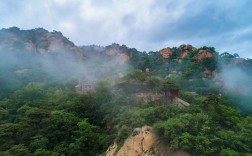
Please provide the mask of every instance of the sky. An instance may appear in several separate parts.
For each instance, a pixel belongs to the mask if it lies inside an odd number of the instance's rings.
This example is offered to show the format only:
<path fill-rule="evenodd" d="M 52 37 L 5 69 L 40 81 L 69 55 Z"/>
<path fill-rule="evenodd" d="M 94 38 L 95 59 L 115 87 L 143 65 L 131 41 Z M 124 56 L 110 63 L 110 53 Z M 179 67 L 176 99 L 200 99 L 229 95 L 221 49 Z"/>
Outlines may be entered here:
<path fill-rule="evenodd" d="M 237 53 L 242 57 L 247 58 L 252 58 L 251 45 L 252 47 L 252 0 L 21 0 L 0 0 L 0 28 L 8 28 L 14 26 L 24 29 L 44 28 L 50 31 L 61 31 L 63 34 L 77 45 L 92 45 L 92 44 L 104 46 L 114 43 L 124 44 L 129 47 L 138 49 L 140 51 L 157 51 L 166 47 L 176 47 L 182 44 L 190 44 L 197 48 L 204 46 L 214 47 L 218 53 L 228 52 L 232 54 Z"/>

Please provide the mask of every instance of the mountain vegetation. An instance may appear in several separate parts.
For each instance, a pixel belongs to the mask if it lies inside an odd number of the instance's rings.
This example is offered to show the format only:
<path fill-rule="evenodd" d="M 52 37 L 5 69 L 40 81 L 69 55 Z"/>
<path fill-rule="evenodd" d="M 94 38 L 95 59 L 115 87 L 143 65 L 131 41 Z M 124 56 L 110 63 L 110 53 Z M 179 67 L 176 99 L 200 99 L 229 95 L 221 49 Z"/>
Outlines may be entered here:
<path fill-rule="evenodd" d="M 77 46 L 58 31 L 50 32 L 42 28 L 38 28 L 30 30 L 21 30 L 16 27 L 0 30 L 0 155 L 9 156 L 42 156 L 47 155 L 60 156 L 67 155 L 71 156 L 82 155 L 92 156 L 99 155 L 104 155 L 106 150 L 115 141 L 121 146 L 126 138 L 130 135 L 135 128 L 146 125 L 153 126 L 161 141 L 174 149 L 180 149 L 186 151 L 192 155 L 214 155 L 229 156 L 233 155 L 248 156 L 252 155 L 252 107 L 250 94 L 252 90 L 252 60 L 240 58 L 238 54 L 222 53 L 217 52 L 214 47 L 207 47 L 195 48 L 190 45 L 183 45 L 171 48 L 167 47 L 159 51 L 152 52 L 141 52 L 134 48 L 130 48 L 125 45 L 113 44 L 105 47 L 96 45 L 84 46 Z M 174 100 L 175 95 L 189 103 L 190 107 L 181 107 Z"/>

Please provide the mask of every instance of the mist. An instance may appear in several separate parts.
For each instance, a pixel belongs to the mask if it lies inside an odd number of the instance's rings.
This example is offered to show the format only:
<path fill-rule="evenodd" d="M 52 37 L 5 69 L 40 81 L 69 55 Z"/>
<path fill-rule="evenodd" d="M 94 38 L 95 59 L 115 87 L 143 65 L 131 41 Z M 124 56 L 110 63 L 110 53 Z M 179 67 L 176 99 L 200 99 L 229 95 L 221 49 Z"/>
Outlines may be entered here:
<path fill-rule="evenodd" d="M 227 96 L 231 97 L 231 98 L 233 105 L 240 108 L 244 114 L 248 114 L 252 112 L 252 98 L 250 94 L 251 94 L 252 88 L 252 78 L 247 69 L 246 72 L 242 65 L 234 64 L 222 64 L 221 67 L 220 75 L 223 83 L 222 90 L 225 92 Z"/>
<path fill-rule="evenodd" d="M 252 89 L 251 84 L 251 78 L 243 69 L 236 66 L 226 65 L 228 66 L 222 66 L 221 77 L 223 78 L 223 82 L 225 90 L 235 91 L 241 94 L 246 94 Z"/>
<path fill-rule="evenodd" d="M 48 73 L 51 78 L 57 80 L 73 78 L 86 77 L 95 80 L 100 79 L 106 77 L 113 77 L 120 72 L 125 74 L 127 67 L 127 63 L 119 63 L 118 58 L 110 58 L 110 59 L 98 57 L 86 60 L 84 55 L 83 58 L 79 58 L 73 55 L 71 52 L 62 50 L 63 51 L 58 52 L 39 54 L 33 54 L 29 56 L 26 51 L 18 51 L 18 53 L 23 53 L 25 56 L 20 56 L 15 52 L 7 52 L 1 49 L 1 66 L 7 68 L 5 67 L 9 67 L 13 70 L 16 69 L 16 71 L 25 69 L 30 70 L 28 69 L 38 68 Z M 11 71 L 6 71 L 9 72 Z M 3 74 L 5 73 L 0 73 Z"/>
<path fill-rule="evenodd" d="M 43 43 L 43 36 L 53 34 L 46 31 L 41 35 L 34 35 L 30 42 L 29 39 L 30 34 L 24 37 L 21 35 L 19 30 L 14 30 L 18 32 L 1 32 L 0 45 L 0 92 L 7 92 L 6 87 L 12 91 L 19 86 L 21 86 L 31 82 L 45 82 L 52 81 L 60 83 L 65 83 L 68 81 L 72 81 L 77 84 L 79 81 L 86 80 L 95 81 L 103 79 L 110 79 L 112 80 L 128 73 L 129 69 L 127 62 L 123 61 L 117 56 L 107 56 L 105 53 L 106 47 L 102 47 L 102 51 L 98 51 L 94 49 L 91 51 L 86 51 L 85 48 L 78 47 L 69 43 L 71 41 L 65 41 L 63 36 L 52 36 L 56 38 L 52 41 L 49 40 L 53 37 L 48 39 L 49 48 L 47 49 L 41 46 L 41 43 L 37 43 L 36 48 L 34 45 L 34 41 Z M 20 30 L 27 33 L 29 33 L 29 30 Z M 16 86 L 12 87 L 14 81 Z M 29 48 L 27 48 L 27 44 L 29 44 Z"/>

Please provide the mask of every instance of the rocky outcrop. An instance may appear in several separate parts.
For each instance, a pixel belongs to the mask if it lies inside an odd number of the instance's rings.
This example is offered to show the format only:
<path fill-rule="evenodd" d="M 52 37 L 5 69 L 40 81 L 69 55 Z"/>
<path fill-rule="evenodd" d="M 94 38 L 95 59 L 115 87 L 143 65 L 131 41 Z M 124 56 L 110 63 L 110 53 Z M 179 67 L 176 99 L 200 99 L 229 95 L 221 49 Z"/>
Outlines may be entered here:
<path fill-rule="evenodd" d="M 132 56 L 131 55 L 128 51 L 122 51 L 119 44 L 113 43 L 112 45 L 108 47 L 105 51 L 106 56 L 112 57 L 116 57 L 119 61 L 124 62 L 125 62 L 129 61 Z"/>
<path fill-rule="evenodd" d="M 119 44 L 113 43 L 110 47 L 105 50 L 105 54 L 108 56 L 115 56 L 119 54 L 120 53 L 120 49 L 118 48 L 120 48 Z"/>
<path fill-rule="evenodd" d="M 90 46 L 80 46 L 82 47 L 77 46 L 67 38 L 63 36 L 61 32 L 56 31 L 50 32 L 42 28 L 38 28 L 30 30 L 21 30 L 16 27 L 6 29 L 2 29 L 0 32 L 0 48 L 3 48 L 7 50 L 13 51 L 18 49 L 22 51 L 33 52 L 41 54 L 46 53 L 63 52 L 67 52 L 72 53 L 79 58 L 92 56 L 88 58 L 95 57 L 99 57 L 99 55 L 104 56 L 108 58 L 114 58 L 120 63 L 126 62 L 130 60 L 132 56 L 128 50 L 126 46 L 121 46 L 118 44 L 114 43 L 111 45 L 105 47 L 92 45 Z"/>
<path fill-rule="evenodd" d="M 0 48 L 4 48 L 8 50 L 21 50 L 31 52 L 43 53 L 52 52 L 66 51 L 75 53 L 76 54 L 80 54 L 82 51 L 79 47 L 74 45 L 75 44 L 67 39 L 67 38 L 63 36 L 61 32 L 56 31 L 50 32 L 42 28 L 38 28 L 30 30 L 20 30 L 20 29 L 16 27 L 11 27 L 13 28 L 6 29 L 2 29 L 0 33 Z"/>
<path fill-rule="evenodd" d="M 205 50 L 200 50 L 196 56 L 196 60 L 199 62 L 207 58 L 210 58 L 214 56 L 214 54 L 211 50 L 207 49 Z"/>
<path fill-rule="evenodd" d="M 169 59 L 172 54 L 173 54 L 173 50 L 171 48 L 167 47 L 168 48 L 161 49 L 159 52 L 163 59 Z"/>
<path fill-rule="evenodd" d="M 105 155 L 108 156 L 190 156 L 187 152 L 180 150 L 175 151 L 170 148 L 169 146 L 162 143 L 160 141 L 156 134 L 153 131 L 152 127 L 148 126 L 144 126 L 141 128 L 136 128 L 131 135 L 127 138 L 122 147 L 118 150 L 118 145 L 115 143 L 108 148 Z"/>
<path fill-rule="evenodd" d="M 183 44 L 179 46 L 179 50 L 181 51 L 181 56 L 179 57 L 183 58 L 186 57 L 189 53 L 191 51 L 197 50 L 197 49 L 193 47 L 194 46 L 187 44 L 189 45 Z"/>

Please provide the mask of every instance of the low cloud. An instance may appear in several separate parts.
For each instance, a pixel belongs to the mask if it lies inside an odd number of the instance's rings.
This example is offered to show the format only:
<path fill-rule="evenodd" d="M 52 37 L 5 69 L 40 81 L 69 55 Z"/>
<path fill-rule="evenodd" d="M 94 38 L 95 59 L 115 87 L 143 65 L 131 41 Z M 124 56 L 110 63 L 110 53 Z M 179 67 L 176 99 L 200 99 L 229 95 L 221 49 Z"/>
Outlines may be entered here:
<path fill-rule="evenodd" d="M 235 66 L 225 66 L 223 65 L 222 67 L 221 76 L 223 79 L 224 86 L 225 90 L 231 91 L 235 91 L 243 93 L 247 93 L 252 90 L 252 86 L 250 85 L 251 81 L 251 77 L 249 76 L 247 72 L 246 72 L 240 68 Z"/>

